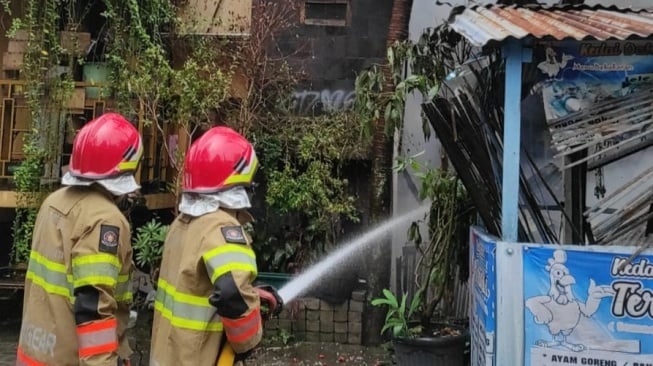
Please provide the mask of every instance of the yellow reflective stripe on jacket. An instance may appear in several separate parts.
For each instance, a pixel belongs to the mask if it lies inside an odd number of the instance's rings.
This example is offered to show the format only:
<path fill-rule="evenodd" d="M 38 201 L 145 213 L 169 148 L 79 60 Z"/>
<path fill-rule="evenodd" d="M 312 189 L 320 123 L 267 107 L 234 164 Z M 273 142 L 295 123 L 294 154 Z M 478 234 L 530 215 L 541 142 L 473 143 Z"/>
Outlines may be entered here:
<path fill-rule="evenodd" d="M 157 296 L 155 302 L 155 310 L 160 312 L 164 318 L 168 319 L 174 327 L 200 331 L 212 331 L 217 332 L 223 330 L 223 326 L 217 313 L 215 308 L 208 302 L 208 297 L 198 296 L 178 292 L 173 286 L 162 279 L 159 279 L 158 284 Z"/>
<path fill-rule="evenodd" d="M 120 262 L 116 256 L 108 254 L 93 254 L 73 258 L 72 262 L 74 282 L 73 280 L 73 287 L 76 288 L 88 285 L 105 285 L 111 287 L 116 286 L 119 272 L 121 268 Z"/>
<path fill-rule="evenodd" d="M 117 302 L 132 302 L 133 296 L 131 285 L 131 275 L 118 275 L 118 281 L 116 287 L 114 291 L 114 297 Z"/>
<path fill-rule="evenodd" d="M 252 249 L 247 246 L 235 244 L 226 244 L 213 249 L 203 254 L 203 258 L 207 267 L 208 273 L 213 284 L 218 278 L 224 274 L 235 270 L 252 272 L 255 276 L 257 272 L 256 258 Z"/>
<path fill-rule="evenodd" d="M 72 300 L 73 296 L 72 286 L 70 278 L 67 274 L 66 265 L 52 261 L 32 250 L 30 255 L 30 259 L 26 275 L 26 278 L 31 280 L 33 283 L 42 288 L 48 293 L 60 295 Z"/>

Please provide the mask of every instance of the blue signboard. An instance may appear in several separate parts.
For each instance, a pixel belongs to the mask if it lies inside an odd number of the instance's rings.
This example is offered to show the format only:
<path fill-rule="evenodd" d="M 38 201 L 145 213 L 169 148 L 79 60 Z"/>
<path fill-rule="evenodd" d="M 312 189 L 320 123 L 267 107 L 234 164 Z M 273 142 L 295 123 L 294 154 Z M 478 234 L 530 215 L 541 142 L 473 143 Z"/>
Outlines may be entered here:
<path fill-rule="evenodd" d="M 568 148 L 569 144 L 582 144 L 595 140 L 596 144 L 590 149 L 590 153 L 596 153 L 589 160 L 589 167 L 601 166 L 652 145 L 653 133 L 647 113 L 653 86 L 653 40 L 633 40 L 621 41 L 611 40 L 606 41 L 541 42 L 534 49 L 534 62 L 538 69 L 541 82 L 538 87 L 541 91 L 545 115 L 553 140 L 559 149 Z M 599 138 L 595 133 L 599 130 L 603 131 Z"/>
<path fill-rule="evenodd" d="M 566 117 L 583 110 L 590 109 L 597 103 L 614 98 L 630 95 L 635 95 L 647 87 L 653 86 L 653 40 L 639 40 L 615 41 L 549 42 L 540 42 L 534 50 L 534 62 L 540 73 L 546 118 L 550 121 Z"/>
<path fill-rule="evenodd" d="M 524 366 L 573 365 L 632 366 L 653 366 L 653 256 L 640 256 L 629 262 L 631 254 L 625 248 L 623 253 L 615 252 L 593 252 L 581 249 L 575 250 L 568 247 L 538 246 L 525 246 L 523 250 L 524 341 Z"/>
<path fill-rule="evenodd" d="M 472 227 L 470 231 L 470 257 L 471 297 L 470 320 L 471 344 L 471 366 L 495 366 L 495 350 L 494 352 L 496 325 L 496 241 L 484 234 L 477 228 Z"/>

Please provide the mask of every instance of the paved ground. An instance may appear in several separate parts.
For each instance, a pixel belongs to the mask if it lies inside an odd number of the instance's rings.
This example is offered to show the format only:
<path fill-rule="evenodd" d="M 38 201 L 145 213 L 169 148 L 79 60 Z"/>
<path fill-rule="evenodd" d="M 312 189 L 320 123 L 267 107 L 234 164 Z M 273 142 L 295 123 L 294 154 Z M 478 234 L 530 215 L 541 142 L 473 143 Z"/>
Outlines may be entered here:
<path fill-rule="evenodd" d="M 277 366 L 288 365 L 301 366 L 318 365 L 322 366 L 333 365 L 359 365 L 364 366 L 379 365 L 390 365 L 387 352 L 379 347 L 365 347 L 327 343 L 309 343 L 302 342 L 291 344 L 287 346 L 264 345 L 257 350 L 248 361 L 246 365 L 258 365 Z M 13 366 L 15 362 L 15 352 L 17 341 L 18 327 L 1 327 L 0 332 L 0 366 Z M 147 366 L 146 355 L 136 352 L 134 359 L 134 366 Z M 143 362 L 138 359 L 145 358 Z"/>
<path fill-rule="evenodd" d="M 275 341 L 265 340 L 248 361 L 247 365 L 281 366 L 286 365 L 298 366 L 357 365 L 365 366 L 372 365 L 391 365 L 388 352 L 381 347 L 367 347 L 326 343 L 291 342 L 288 346 L 273 343 Z M 20 327 L 20 315 L 19 304 L 12 302 L 0 301 L 0 325 L 0 366 L 13 366 L 15 362 L 15 353 Z M 147 313 L 140 315 L 131 341 L 135 352 L 133 360 L 133 366 L 147 366 L 151 320 Z"/>
<path fill-rule="evenodd" d="M 4 366 L 7 365 L 15 365 L 15 354 L 20 326 L 19 322 L 15 321 L 10 322 L 6 321 L 0 323 L 0 365 Z M 3 312 L 6 309 L 2 309 Z"/>

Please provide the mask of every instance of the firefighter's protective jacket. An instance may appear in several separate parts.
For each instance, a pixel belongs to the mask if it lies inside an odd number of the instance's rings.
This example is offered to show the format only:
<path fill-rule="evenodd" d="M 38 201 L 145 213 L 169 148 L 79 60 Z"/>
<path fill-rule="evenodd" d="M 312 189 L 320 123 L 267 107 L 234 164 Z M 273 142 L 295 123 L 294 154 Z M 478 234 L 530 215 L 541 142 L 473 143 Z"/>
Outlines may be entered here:
<path fill-rule="evenodd" d="M 251 221 L 251 216 L 243 210 L 220 209 L 198 217 L 182 214 L 171 225 L 165 242 L 162 263 L 158 281 L 150 356 L 150 366 L 215 366 L 222 343 L 227 339 L 236 353 L 244 353 L 255 347 L 261 341 L 262 327 L 259 296 L 251 284 L 257 273 L 255 255 L 250 246 L 250 241 L 241 225 Z"/>
<path fill-rule="evenodd" d="M 40 208 L 35 224 L 31 251 L 25 285 L 22 327 L 17 352 L 17 365 L 96 366 L 117 365 L 119 356 L 127 360 L 131 353 L 125 333 L 127 328 L 131 299 L 130 276 L 132 268 L 132 253 L 129 224 L 115 204 L 111 195 L 97 186 L 85 187 L 63 187 L 47 197 Z"/>

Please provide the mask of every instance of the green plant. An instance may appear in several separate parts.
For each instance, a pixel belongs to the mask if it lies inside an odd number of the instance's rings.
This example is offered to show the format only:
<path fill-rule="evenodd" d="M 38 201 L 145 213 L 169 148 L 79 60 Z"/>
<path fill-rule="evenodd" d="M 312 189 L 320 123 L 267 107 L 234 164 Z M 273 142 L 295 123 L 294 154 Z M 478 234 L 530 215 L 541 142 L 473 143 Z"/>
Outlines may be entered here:
<path fill-rule="evenodd" d="M 465 188 L 456 175 L 448 171 L 436 168 L 430 168 L 417 160 L 416 156 L 400 159 L 396 170 L 413 169 L 420 182 L 419 197 L 432 203 L 426 218 L 412 223 L 408 231 L 408 238 L 416 248 L 418 255 L 413 279 L 416 287 L 413 302 L 417 301 L 417 311 L 413 314 L 423 329 L 427 329 L 435 318 L 445 320 L 450 315 L 454 301 L 453 294 L 456 283 L 456 274 L 460 273 L 459 278 L 466 278 L 467 266 L 467 228 L 473 223 L 475 212 Z M 439 306 L 441 310 L 440 315 L 435 313 Z M 425 227 L 427 234 L 421 234 Z"/>
<path fill-rule="evenodd" d="M 305 265 L 332 248 L 338 238 L 340 225 L 343 220 L 358 221 L 354 196 L 348 192 L 348 182 L 341 170 L 343 164 L 347 159 L 364 154 L 365 146 L 356 135 L 350 133 L 358 126 L 349 113 L 341 113 L 310 117 L 295 117 L 296 122 L 279 124 L 276 128 L 272 138 L 260 138 L 256 140 L 257 148 L 261 145 L 266 186 L 266 202 L 273 215 L 283 215 L 286 219 L 285 230 L 275 233 L 263 232 L 257 251 L 267 267 L 278 268 L 288 270 L 287 266 L 290 262 L 299 267 Z"/>
<path fill-rule="evenodd" d="M 418 253 L 413 280 L 417 289 L 414 294 L 403 294 L 400 303 L 390 290 L 383 290 L 384 297 L 372 300 L 373 306 L 387 306 L 388 310 L 382 333 L 391 328 L 393 337 L 414 337 L 429 329 L 432 321 L 437 319 L 445 321 L 452 310 L 456 273 L 461 273 L 460 278 L 466 278 L 467 251 L 466 230 L 473 222 L 475 212 L 464 187 L 456 175 L 442 169 L 430 168 L 417 160 L 415 156 L 399 159 L 397 170 L 413 169 L 420 180 L 419 198 L 431 202 L 431 207 L 425 218 L 412 223 L 408 230 L 408 238 L 416 248 Z M 440 306 L 442 312 L 436 315 L 436 310 Z M 425 225 L 427 231 L 426 235 L 422 234 Z M 410 301 L 410 307 L 406 307 L 406 301 Z M 411 326 L 411 321 L 418 325 Z"/>
<path fill-rule="evenodd" d="M 14 174 L 14 179 L 17 190 L 17 203 L 16 214 L 13 224 L 13 244 L 11 254 L 11 262 L 15 264 L 27 262 L 29 258 L 31 245 L 32 235 L 38 210 L 38 205 L 43 194 L 38 192 L 41 185 L 40 182 L 44 167 L 43 158 L 44 153 L 35 143 L 33 139 L 27 141 L 23 148 L 26 153 L 26 159 L 19 165 Z"/>
<path fill-rule="evenodd" d="M 400 302 L 395 295 L 388 289 L 383 289 L 383 293 L 384 297 L 380 298 L 376 298 L 371 301 L 372 306 L 387 306 L 388 308 L 384 325 L 381 331 L 383 333 L 390 329 L 394 338 L 399 337 L 410 338 L 420 333 L 420 326 L 415 327 L 410 325 L 410 321 L 417 310 L 421 301 L 419 293 L 415 295 L 407 307 L 408 294 L 403 293 Z"/>
<path fill-rule="evenodd" d="M 232 72 L 232 66 L 228 59 L 230 42 L 217 37 L 180 36 L 175 31 L 188 29 L 190 25 L 182 23 L 176 15 L 176 8 L 168 0 L 153 0 L 145 2 L 134 0 L 105 0 L 106 10 L 103 14 L 107 21 L 110 41 L 102 56 L 110 69 L 109 88 L 117 103 L 119 111 L 125 115 L 137 117 L 139 125 L 143 130 L 149 129 L 163 136 L 175 132 L 185 137 L 178 140 L 188 141 L 199 124 L 208 118 L 208 112 L 228 98 Z M 161 140 L 159 155 L 176 155 L 176 161 L 183 161 L 186 145 L 179 145 L 177 151 L 171 152 L 166 138 Z M 183 170 L 180 164 L 173 163 L 172 167 L 176 172 L 176 178 L 163 188 L 171 191 L 179 198 L 179 189 Z M 165 182 L 166 177 L 154 177 Z"/>
<path fill-rule="evenodd" d="M 58 159 L 61 153 L 60 148 L 50 148 L 59 144 L 65 121 L 67 117 L 64 106 L 71 96 L 75 85 L 72 79 L 71 65 L 76 61 L 72 58 L 64 56 L 57 31 L 61 20 L 61 5 L 59 1 L 38 0 L 28 0 L 23 3 L 24 14 L 22 18 L 14 17 L 7 36 L 12 37 L 19 31 L 25 31 L 28 36 L 26 50 L 23 60 L 21 77 L 25 80 L 24 94 L 31 117 L 31 131 L 23 137 L 23 147 L 24 159 L 15 172 L 14 177 L 17 194 L 17 207 L 13 225 L 13 245 L 10 259 L 14 264 L 24 262 L 28 259 L 31 245 L 31 238 L 39 206 L 42 200 L 53 188 L 58 176 Z M 5 1 L 1 6 L 11 15 L 10 3 Z M 69 66 L 65 72 L 58 71 L 61 64 Z"/>
<path fill-rule="evenodd" d="M 280 340 L 283 345 L 288 345 L 289 343 L 293 338 L 293 336 L 291 332 L 286 329 L 283 328 L 279 330 L 277 337 L 279 337 Z"/>
<path fill-rule="evenodd" d="M 137 264 L 142 267 L 148 267 L 151 272 L 157 270 L 160 265 L 162 257 L 163 246 L 169 227 L 168 225 L 164 225 L 155 219 L 153 219 L 142 226 L 141 226 L 136 229 L 136 235 L 133 239 L 132 246 L 135 252 L 135 259 Z"/>
<path fill-rule="evenodd" d="M 363 133 L 370 137 L 373 130 L 375 121 L 382 118 L 385 123 L 385 134 L 391 134 L 396 131 L 402 133 L 405 104 L 407 99 L 410 95 L 420 96 L 422 101 L 429 101 L 439 92 L 441 83 L 449 72 L 468 59 L 471 54 L 472 49 L 469 43 L 463 42 L 460 36 L 446 26 L 442 25 L 434 28 L 429 28 L 425 30 L 417 41 L 407 40 L 395 43 L 387 49 L 386 58 L 390 72 L 385 76 L 381 66 L 375 65 L 357 75 L 355 86 L 356 92 L 355 109 L 359 115 Z M 431 129 L 426 118 L 422 118 L 422 128 L 426 139 L 430 138 Z M 387 78 L 391 78 L 393 89 L 388 88 Z M 411 73 L 406 73 L 409 68 Z"/>
<path fill-rule="evenodd" d="M 387 65 L 374 65 L 358 75 L 355 83 L 357 96 L 354 106 L 361 123 L 361 131 L 364 136 L 371 136 L 380 142 L 379 121 L 383 124 L 385 135 L 390 136 L 395 132 L 399 134 L 399 151 L 401 151 L 404 111 L 407 98 L 413 94 L 421 102 L 430 101 L 438 92 L 446 75 L 471 56 L 471 46 L 444 25 L 426 30 L 416 42 L 408 40 L 394 43 L 387 51 Z M 466 241 L 463 233 L 473 218 L 473 210 L 469 206 L 466 191 L 456 176 L 444 170 L 430 168 L 418 162 L 417 157 L 399 157 L 397 170 L 412 168 L 421 182 L 419 193 L 420 199 L 430 201 L 431 207 L 428 217 L 412 224 L 408 232 L 409 238 L 416 247 L 418 255 L 414 278 L 417 288 L 416 293 L 407 295 L 413 310 L 411 317 L 420 322 L 423 330 L 427 328 L 439 305 L 443 305 L 443 318 L 449 309 L 456 271 L 467 262 L 464 254 Z M 375 301 L 380 306 L 390 306 L 389 314 L 394 313 L 386 321 L 384 331 L 397 325 L 398 332 L 406 335 L 409 328 L 399 325 L 406 323 L 398 321 L 408 312 L 399 312 L 400 307 L 387 298 L 393 293 L 387 292 L 385 302 Z M 431 137 L 431 129 L 427 119 L 422 115 L 422 128 L 426 141 Z M 428 233 L 422 235 L 420 226 L 426 226 Z M 381 151 L 375 142 L 375 151 Z"/>

